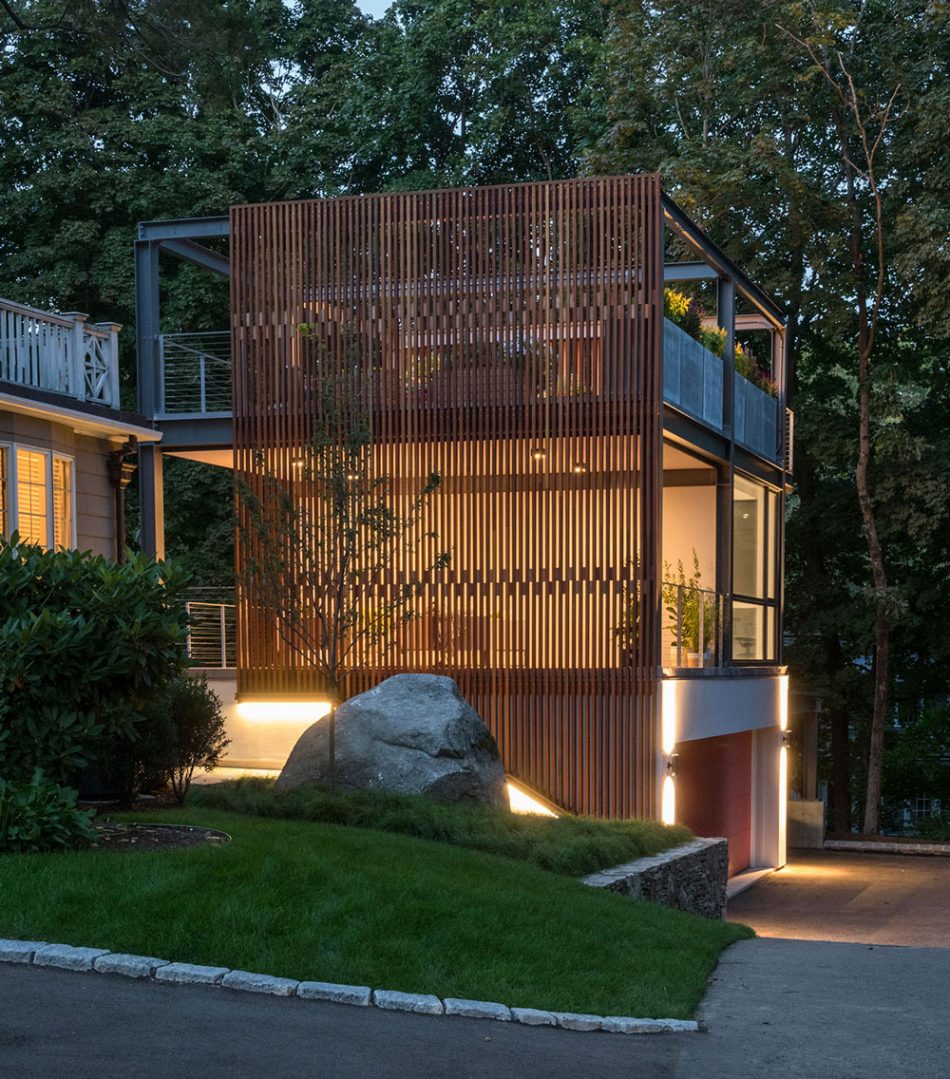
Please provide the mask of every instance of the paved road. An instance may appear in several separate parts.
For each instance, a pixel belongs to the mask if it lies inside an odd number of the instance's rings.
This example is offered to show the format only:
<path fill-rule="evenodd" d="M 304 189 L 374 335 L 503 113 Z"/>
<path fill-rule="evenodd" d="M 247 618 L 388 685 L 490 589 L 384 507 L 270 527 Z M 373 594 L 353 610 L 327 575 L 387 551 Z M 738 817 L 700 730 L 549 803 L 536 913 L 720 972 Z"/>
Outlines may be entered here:
<path fill-rule="evenodd" d="M 950 948 L 950 858 L 926 856 L 870 854 L 830 851 L 792 851 L 788 867 L 767 877 L 729 903 L 729 918 L 752 926 L 760 936 L 895 945 Z M 950 1060 L 945 1073 L 950 1077 Z"/>
<path fill-rule="evenodd" d="M 176 1079 L 190 1074 L 206 1079 L 300 1079 L 536 1079 L 912 1079 L 935 1079 L 950 1074 L 950 953 L 943 950 L 755 939 L 733 946 L 722 958 L 701 1013 L 710 1030 L 705 1034 L 622 1037 L 391 1013 L 327 1004 L 257 997 L 220 990 L 134 982 L 116 977 L 0 965 L 0 1078 L 5 1079 Z"/>
<path fill-rule="evenodd" d="M 215 1079 L 501 1079 L 613 1079 L 617 1077 L 675 1077 L 679 1043 L 699 1035 L 634 1037 L 579 1033 L 454 1018 L 417 1016 L 315 1002 L 269 998 L 215 989 L 133 982 L 117 977 L 0 964 L 0 1078 L 5 1079 Z"/>

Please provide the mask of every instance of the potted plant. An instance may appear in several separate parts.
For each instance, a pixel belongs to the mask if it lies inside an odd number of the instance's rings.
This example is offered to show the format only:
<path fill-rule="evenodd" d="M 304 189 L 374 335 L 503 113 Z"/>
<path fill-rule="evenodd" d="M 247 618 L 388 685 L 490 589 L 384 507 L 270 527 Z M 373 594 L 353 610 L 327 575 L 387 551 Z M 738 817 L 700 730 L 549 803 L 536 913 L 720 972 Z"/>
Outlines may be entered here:
<path fill-rule="evenodd" d="M 664 561 L 664 581 L 662 589 L 662 600 L 669 619 L 666 627 L 671 633 L 673 646 L 679 655 L 685 652 L 686 666 L 701 667 L 705 665 L 705 660 L 712 657 L 715 650 L 717 622 L 717 604 L 702 587 L 698 555 L 693 548 L 693 566 L 691 575 L 687 577 L 682 560 L 677 561 L 675 571 L 670 563 Z"/>

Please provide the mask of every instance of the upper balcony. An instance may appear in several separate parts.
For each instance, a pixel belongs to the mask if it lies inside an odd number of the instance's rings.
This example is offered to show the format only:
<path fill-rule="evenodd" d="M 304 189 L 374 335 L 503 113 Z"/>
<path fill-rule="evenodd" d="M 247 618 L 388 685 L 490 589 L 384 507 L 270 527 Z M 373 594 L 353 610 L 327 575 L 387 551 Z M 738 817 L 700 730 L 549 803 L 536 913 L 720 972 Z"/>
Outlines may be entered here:
<path fill-rule="evenodd" d="M 624 314 L 588 306 L 584 289 L 593 278 L 564 277 L 521 252 L 513 262 L 522 268 L 492 279 L 490 312 L 463 341 L 454 320 L 431 323 L 431 316 L 389 318 L 386 330 L 363 342 L 375 354 L 375 408 L 428 412 L 445 413 L 456 425 L 487 405 L 499 410 L 540 401 L 556 405 L 565 421 L 585 412 L 590 403 L 623 401 L 630 392 L 625 368 L 614 359 Z M 688 260 L 664 263 L 662 279 L 667 287 L 684 288 L 716 314 L 702 317 L 702 329 L 720 333 L 724 356 L 751 335 L 766 377 L 755 382 L 667 319 L 662 326 L 662 392 L 668 426 L 688 441 L 697 436 L 713 456 L 727 457 L 730 442 L 774 466 L 790 469 L 790 415 L 785 408 L 785 326 L 782 310 L 663 193 L 660 200 L 663 233 L 672 239 L 669 254 Z M 228 217 L 140 223 L 137 245 L 137 340 L 140 411 L 161 422 L 168 446 L 228 445 L 231 408 L 231 343 L 228 331 L 161 334 L 159 254 L 188 262 L 230 278 Z M 518 291 L 542 277 L 570 295 L 552 301 L 545 320 L 515 314 L 524 307 Z M 297 305 L 312 327 L 322 323 L 331 337 L 340 333 L 345 309 L 315 295 L 311 303 Z M 297 334 L 287 332 L 282 339 L 288 365 L 299 363 Z M 425 303 L 435 302 L 428 279 L 420 285 Z"/>
<path fill-rule="evenodd" d="M 76 312 L 53 314 L 27 306 L 0 299 L 0 381 L 35 390 L 44 391 L 84 403 L 119 409 L 119 390 L 117 333 L 120 327 L 111 323 L 88 325 L 85 314 Z"/>
<path fill-rule="evenodd" d="M 231 415 L 231 373 L 230 336 L 227 331 L 203 333 L 165 334 L 159 337 L 160 392 L 158 418 L 223 418 Z M 669 320 L 664 320 L 663 347 L 663 401 L 718 433 L 723 433 L 725 364 L 723 360 Z M 780 403 L 776 397 L 735 371 L 733 377 L 733 420 L 735 441 L 773 464 L 782 462 Z M 498 402 L 499 383 L 478 376 L 481 369 L 473 366 L 461 387 L 472 405 L 487 404 L 489 386 L 495 403 L 521 403 L 553 392 L 540 386 L 523 363 L 513 364 L 511 382 L 503 387 L 506 401 Z M 412 372 L 411 386 L 399 384 L 395 389 L 407 391 L 405 403 L 421 408 L 457 405 L 460 379 L 449 384 L 433 360 L 434 370 Z M 560 382 L 555 371 L 553 395 L 584 399 L 609 399 L 615 395 L 597 379 L 597 340 L 591 342 L 587 376 L 583 385 L 566 372 Z"/>

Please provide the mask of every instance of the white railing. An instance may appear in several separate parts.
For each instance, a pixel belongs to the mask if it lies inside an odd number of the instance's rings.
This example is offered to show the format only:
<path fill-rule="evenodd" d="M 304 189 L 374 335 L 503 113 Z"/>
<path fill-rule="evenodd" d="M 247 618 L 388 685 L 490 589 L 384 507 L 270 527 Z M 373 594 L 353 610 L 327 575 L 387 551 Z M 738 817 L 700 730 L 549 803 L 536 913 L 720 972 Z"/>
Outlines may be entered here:
<path fill-rule="evenodd" d="M 234 603 L 225 603 L 202 600 L 190 600 L 186 604 L 189 632 L 187 644 L 187 653 L 190 664 L 195 667 L 221 669 L 234 668 L 236 664 L 236 638 L 235 607 Z"/>
<path fill-rule="evenodd" d="M 162 398 L 159 411 L 163 415 L 187 415 L 231 412 L 231 374 L 230 335 L 226 330 L 201 333 L 164 334 L 159 337 L 159 358 L 161 377 Z"/>
<path fill-rule="evenodd" d="M 60 394 L 82 401 L 119 408 L 118 347 L 117 336 L 120 326 L 109 323 L 86 325 L 86 314 L 75 312 L 55 314 L 0 299 L 0 381 Z"/>

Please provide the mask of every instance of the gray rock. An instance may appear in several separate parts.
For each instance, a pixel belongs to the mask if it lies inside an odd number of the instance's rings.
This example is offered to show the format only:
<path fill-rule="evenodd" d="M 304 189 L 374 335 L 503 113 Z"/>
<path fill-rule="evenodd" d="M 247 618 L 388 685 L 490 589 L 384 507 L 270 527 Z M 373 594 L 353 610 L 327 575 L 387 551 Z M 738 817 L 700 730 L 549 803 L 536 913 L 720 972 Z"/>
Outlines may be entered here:
<path fill-rule="evenodd" d="M 369 690 L 350 699 L 337 709 L 335 720 L 335 784 L 341 791 L 380 790 L 404 794 L 425 794 L 437 800 L 508 808 L 505 775 L 494 738 L 449 677 L 423 674 L 395 675 Z M 287 789 L 329 783 L 328 723 L 325 718 L 310 726 L 297 741 L 275 785 Z"/>
<path fill-rule="evenodd" d="M 523 1008 L 515 1007 L 511 1009 L 512 1018 L 517 1022 L 525 1025 L 538 1026 L 557 1026 L 557 1017 L 555 1013 L 548 1011 L 529 1008 Z"/>
<path fill-rule="evenodd" d="M 84 947 L 76 947 L 59 944 L 50 944 L 36 952 L 33 959 L 33 964 L 38 966 L 51 967 L 77 971 L 91 971 L 96 960 L 108 954 L 108 950 Z"/>
<path fill-rule="evenodd" d="M 297 986 L 297 996 L 303 999 L 319 1000 L 359 1006 L 370 1006 L 372 998 L 372 990 L 367 986 L 360 986 L 310 981 L 304 981 Z"/>
<path fill-rule="evenodd" d="M 98 973 L 117 974 L 134 978 L 147 978 L 152 976 L 159 967 L 169 965 L 169 961 L 152 957 L 120 953 L 110 953 L 97 959 L 94 964 L 94 968 Z"/>
<path fill-rule="evenodd" d="M 511 1020 L 512 1016 L 511 1009 L 504 1005 L 498 1003 L 458 998 L 446 998 L 444 1002 L 445 1014 L 472 1018 L 489 1019 L 507 1022 Z"/>
<path fill-rule="evenodd" d="M 214 985 L 219 984 L 225 975 L 229 972 L 229 968 L 204 966 L 184 963 L 172 963 L 158 969 L 154 975 L 157 980 L 180 984 L 195 984 Z"/>
<path fill-rule="evenodd" d="M 27 941 L 4 939 L 0 939 L 0 961 L 16 963 L 32 963 L 35 952 L 48 946 L 46 942 Z"/>
<path fill-rule="evenodd" d="M 373 1002 L 379 1008 L 387 1010 L 407 1011 L 422 1014 L 439 1015 L 443 1014 L 443 1005 L 441 999 L 432 995 L 407 993 L 395 991 L 377 990 L 373 994 Z"/>
<path fill-rule="evenodd" d="M 591 1031 L 600 1030 L 604 1017 L 584 1014 L 555 1012 L 557 1025 L 565 1029 L 577 1031 Z"/>
<path fill-rule="evenodd" d="M 297 981 L 289 979 L 237 970 L 232 970 L 225 975 L 220 984 L 225 988 L 248 992 L 252 992 L 287 997 L 294 995 L 299 985 Z"/>

